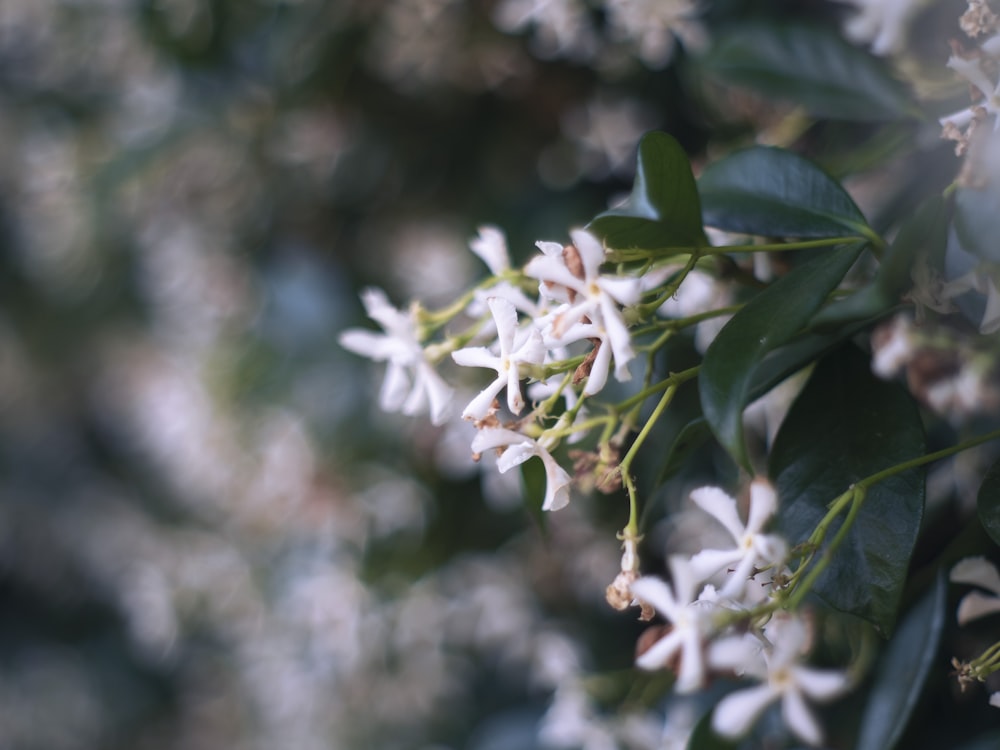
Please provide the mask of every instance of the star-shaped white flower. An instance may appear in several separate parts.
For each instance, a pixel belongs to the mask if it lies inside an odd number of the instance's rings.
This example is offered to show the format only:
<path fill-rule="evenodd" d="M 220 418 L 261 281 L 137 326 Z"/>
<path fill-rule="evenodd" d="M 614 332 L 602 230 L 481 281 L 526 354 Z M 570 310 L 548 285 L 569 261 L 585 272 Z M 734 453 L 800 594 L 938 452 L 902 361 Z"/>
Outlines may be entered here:
<path fill-rule="evenodd" d="M 514 415 L 520 414 L 524 407 L 524 401 L 520 391 L 521 365 L 540 365 L 544 359 L 546 351 L 540 332 L 533 328 L 519 333 L 516 308 L 508 301 L 498 297 L 491 297 L 487 301 L 496 325 L 498 339 L 499 355 L 485 347 L 470 347 L 453 352 L 452 356 L 457 365 L 488 368 L 496 371 L 498 377 L 470 402 L 463 412 L 463 418 L 479 420 L 487 415 L 497 394 L 506 386 L 508 407 Z"/>
<path fill-rule="evenodd" d="M 632 594 L 640 601 L 650 605 L 673 626 L 636 659 L 636 665 L 643 669 L 652 670 L 676 664 L 677 679 L 676 688 L 678 693 L 690 693 L 702 687 L 706 676 L 704 644 L 713 629 L 711 614 L 716 609 L 714 601 L 695 599 L 695 592 L 699 582 L 687 559 L 676 554 L 669 559 L 672 585 L 653 577 L 642 577 L 631 584 Z"/>
<path fill-rule="evenodd" d="M 845 26 L 845 32 L 848 37 L 857 42 L 872 42 L 872 52 L 878 55 L 886 55 L 899 50 L 905 37 L 906 28 L 913 16 L 920 8 L 921 0 L 837 0 L 858 6 L 859 12 L 849 20 Z"/>
<path fill-rule="evenodd" d="M 470 250 L 486 264 L 493 276 L 499 277 L 510 270 L 511 265 L 505 236 L 502 230 L 492 225 L 484 225 L 479 227 L 478 236 L 469 242 Z M 516 308 L 533 317 L 539 314 L 539 306 L 520 289 L 508 281 L 502 280 L 486 288 L 476 290 L 473 303 L 469 311 L 471 315 L 478 316 L 484 312 L 486 301 L 491 297 L 501 297 L 509 301 Z"/>
<path fill-rule="evenodd" d="M 962 626 L 972 620 L 992 614 L 1000 612 L 1000 575 L 995 565 L 983 556 L 966 558 L 958 562 L 952 569 L 949 577 L 951 582 L 975 585 L 992 593 L 986 594 L 980 591 L 972 591 L 965 595 L 960 602 L 957 613 L 957 621 Z"/>
<path fill-rule="evenodd" d="M 813 745 L 821 744 L 823 736 L 820 726 L 807 705 L 806 699 L 829 700 L 841 694 L 850 685 L 845 673 L 805 667 L 800 662 L 809 642 L 809 633 L 805 622 L 794 615 L 778 614 L 770 621 L 763 632 L 770 646 L 755 647 L 752 636 L 729 644 L 712 650 L 712 666 L 726 668 L 764 680 L 761 684 L 729 694 L 718 703 L 712 718 L 712 726 L 717 733 L 728 738 L 736 738 L 746 734 L 766 708 L 780 699 L 783 720 L 790 730 L 803 741 Z"/>
<path fill-rule="evenodd" d="M 711 549 L 699 551 L 691 560 L 692 568 L 701 580 L 707 580 L 722 570 L 729 569 L 729 574 L 718 595 L 724 598 L 741 599 L 746 592 L 748 582 L 755 569 L 782 565 L 787 554 L 787 545 L 783 539 L 775 535 L 761 533 L 764 526 L 777 509 L 777 496 L 773 486 L 765 480 L 758 478 L 751 482 L 749 516 L 745 526 L 740 520 L 736 500 L 717 487 L 702 487 L 691 492 L 691 499 L 702 509 L 722 524 L 734 540 L 735 546 L 729 549 Z"/>
<path fill-rule="evenodd" d="M 412 312 L 404 313 L 392 306 L 381 289 L 367 288 L 361 294 L 362 301 L 368 315 L 382 326 L 385 332 L 381 334 L 363 329 L 347 329 L 340 334 L 339 342 L 345 349 L 377 361 L 386 361 L 387 368 L 380 394 L 380 407 L 389 412 L 399 411 L 411 416 L 428 410 L 434 425 L 444 424 L 450 412 L 453 389 L 444 382 L 427 359 L 419 339 L 417 323 Z"/>
<path fill-rule="evenodd" d="M 538 441 L 511 429 L 493 427 L 480 429 L 472 441 L 471 447 L 474 454 L 479 454 L 490 449 L 503 449 L 497 460 L 498 471 L 504 473 L 536 455 L 542 460 L 546 475 L 546 491 L 542 506 L 542 510 L 558 510 L 569 504 L 571 476 L 558 463 L 546 447 Z"/>
<path fill-rule="evenodd" d="M 542 282 L 541 292 L 552 299 L 564 303 L 550 313 L 546 330 L 547 344 L 566 344 L 585 339 L 596 338 L 602 342 L 590 376 L 595 382 L 589 382 L 584 393 L 593 394 L 603 388 L 602 374 L 605 379 L 612 355 L 615 362 L 615 375 L 620 382 L 631 378 L 626 364 L 635 356 L 621 307 L 638 303 L 642 293 L 642 282 L 638 279 L 600 275 L 600 268 L 605 256 L 605 250 L 598 239 L 584 230 L 575 230 L 570 233 L 574 244 L 565 249 L 557 243 L 540 241 L 536 244 L 543 254 L 532 259 L 524 269 L 526 274 Z"/>

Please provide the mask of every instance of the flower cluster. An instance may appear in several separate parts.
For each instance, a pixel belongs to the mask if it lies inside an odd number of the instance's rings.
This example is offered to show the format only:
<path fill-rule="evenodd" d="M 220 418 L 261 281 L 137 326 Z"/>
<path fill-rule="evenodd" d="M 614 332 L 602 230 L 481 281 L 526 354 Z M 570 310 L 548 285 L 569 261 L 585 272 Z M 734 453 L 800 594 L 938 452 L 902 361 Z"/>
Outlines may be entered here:
<path fill-rule="evenodd" d="M 759 682 L 755 685 L 730 694 L 719 703 L 713 716 L 713 729 L 730 739 L 744 735 L 769 705 L 780 700 L 785 723 L 798 738 L 813 745 L 822 742 L 822 732 L 804 699 L 825 700 L 839 696 L 850 684 L 844 673 L 810 668 L 803 663 L 811 643 L 809 619 L 779 608 L 783 589 L 789 572 L 785 566 L 789 551 L 783 538 L 762 531 L 777 507 L 776 492 L 765 480 L 757 479 L 751 484 L 748 519 L 745 525 L 739 518 L 736 500 L 717 487 L 704 487 L 691 492 L 693 502 L 722 525 L 734 541 L 730 548 L 702 550 L 690 558 L 674 554 L 669 561 L 672 585 L 650 576 L 637 579 L 630 589 L 639 602 L 652 607 L 671 624 L 651 627 L 640 641 L 636 663 L 642 669 L 670 668 L 677 674 L 676 691 L 686 693 L 703 688 L 710 674 L 732 674 Z"/>
<path fill-rule="evenodd" d="M 609 252 L 598 238 L 584 230 L 571 231 L 571 245 L 539 240 L 538 253 L 520 270 L 512 269 L 504 234 L 496 227 L 484 226 L 469 246 L 493 274 L 454 306 L 435 314 L 414 305 L 406 312 L 394 308 L 380 289 L 367 289 L 361 296 L 368 315 L 385 329 L 382 334 L 354 328 L 341 333 L 340 344 L 351 351 L 388 364 L 379 402 L 384 409 L 411 415 L 429 411 L 432 422 L 443 425 L 452 415 L 453 389 L 437 371 L 448 360 L 461 367 L 489 370 L 494 378 L 461 410 L 461 417 L 477 426 L 470 448 L 475 457 L 490 449 L 498 451 L 497 469 L 504 473 L 535 456 L 544 464 L 547 483 L 543 509 L 558 510 L 569 502 L 570 473 L 552 455 L 562 440 L 577 441 L 597 427 L 604 428 L 594 461 L 577 460 L 575 464 L 601 473 L 599 484 L 615 486 L 608 476 L 617 470 L 613 446 L 621 443 L 631 426 L 615 409 L 607 417 L 590 417 L 584 404 L 605 389 L 611 377 L 620 383 L 631 380 L 630 366 L 638 353 L 628 319 L 637 320 L 640 302 L 650 299 L 652 319 L 644 321 L 648 330 L 661 332 L 674 329 L 682 321 L 655 315 L 665 299 L 686 293 L 675 265 L 669 274 L 658 268 L 604 273 Z M 460 331 L 445 330 L 450 324 L 465 325 Z"/>

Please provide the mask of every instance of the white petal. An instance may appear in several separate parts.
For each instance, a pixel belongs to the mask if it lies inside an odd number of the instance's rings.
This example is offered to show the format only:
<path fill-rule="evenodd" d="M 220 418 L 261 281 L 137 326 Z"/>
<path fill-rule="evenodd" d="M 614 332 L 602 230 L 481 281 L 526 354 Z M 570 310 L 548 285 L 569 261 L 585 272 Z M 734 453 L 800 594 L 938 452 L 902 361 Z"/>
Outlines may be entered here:
<path fill-rule="evenodd" d="M 657 578 L 647 576 L 638 579 L 631 584 L 631 590 L 634 596 L 642 601 L 647 603 L 663 616 L 670 617 L 670 613 L 676 612 L 678 606 L 671 588 L 667 583 Z"/>
<path fill-rule="evenodd" d="M 766 683 L 732 693 L 724 697 L 716 707 L 712 717 L 712 727 L 717 734 L 729 738 L 736 738 L 745 735 L 770 703 L 780 695 Z"/>
<path fill-rule="evenodd" d="M 498 297 L 491 297 L 487 301 L 496 324 L 501 353 L 502 356 L 512 351 L 514 339 L 517 331 L 517 312 L 515 308 L 508 300 Z"/>
<path fill-rule="evenodd" d="M 583 229 L 570 231 L 571 238 L 580 255 L 585 270 L 585 274 L 588 279 L 596 278 L 600 265 L 604 262 L 605 250 L 602 244 L 595 236 Z"/>
<path fill-rule="evenodd" d="M 499 372 L 500 366 L 500 358 L 485 347 L 468 347 L 452 352 L 452 358 L 459 366 L 488 368 Z"/>
<path fill-rule="evenodd" d="M 703 581 L 707 580 L 720 571 L 725 569 L 742 559 L 742 552 L 737 549 L 721 550 L 707 549 L 699 552 L 692 557 L 690 562 L 693 570 L 698 578 Z"/>
<path fill-rule="evenodd" d="M 533 442 L 528 441 L 509 445 L 497 459 L 497 466 L 500 473 L 505 473 L 512 468 L 518 466 L 537 454 L 537 445 Z"/>
<path fill-rule="evenodd" d="M 1000 692 L 995 692 L 991 694 L 989 701 L 989 705 L 995 707 L 1000 708 Z"/>
<path fill-rule="evenodd" d="M 772 484 L 764 478 L 755 478 L 750 485 L 750 503 L 747 526 L 747 530 L 755 533 L 760 531 L 777 509 L 777 494 Z"/>
<path fill-rule="evenodd" d="M 674 594 L 679 605 L 685 605 L 695 600 L 696 589 L 701 582 L 697 577 L 690 563 L 690 559 L 683 555 L 671 555 L 668 561 L 668 565 L 670 569 Z"/>
<path fill-rule="evenodd" d="M 561 257 L 557 258 L 550 256 L 536 256 L 529 261 L 524 268 L 524 273 L 528 276 L 539 280 L 557 284 L 580 291 L 584 290 L 584 282 L 572 274 L 562 261 Z"/>
<path fill-rule="evenodd" d="M 606 384 L 609 371 L 612 352 L 610 347 L 606 341 L 601 341 L 590 371 L 583 393 L 587 395 L 593 395 L 600 392 Z"/>
<path fill-rule="evenodd" d="M 645 670 L 655 670 L 663 667 L 670 662 L 680 649 L 682 644 L 682 633 L 676 629 L 672 629 L 636 659 L 636 666 Z"/>
<path fill-rule="evenodd" d="M 497 378 L 478 394 L 473 399 L 465 408 L 462 413 L 462 418 L 467 419 L 479 420 L 486 417 L 492 407 L 494 400 L 499 392 L 503 389 L 506 381 L 502 378 Z"/>
<path fill-rule="evenodd" d="M 749 633 L 738 636 L 733 636 L 722 638 L 711 643 L 708 653 L 709 664 L 715 669 L 732 671 L 738 675 L 747 674 L 760 677 L 766 676 L 766 667 L 762 652 L 762 643 L 759 638 Z"/>
<path fill-rule="evenodd" d="M 538 249 L 542 251 L 545 256 L 561 258 L 563 249 L 563 245 L 559 243 L 539 240 L 535 244 Z"/>
<path fill-rule="evenodd" d="M 479 235 L 470 242 L 470 248 L 477 256 L 481 258 L 491 271 L 493 275 L 499 275 L 511 267 L 504 233 L 497 227 L 490 225 L 479 226 Z"/>
<path fill-rule="evenodd" d="M 790 668 L 794 681 L 801 691 L 814 700 L 824 700 L 831 699 L 843 693 L 849 685 L 849 680 L 845 673 L 831 670 L 822 670 L 799 666 L 795 666 Z"/>
<path fill-rule="evenodd" d="M 546 476 L 546 492 L 542 507 L 543 510 L 552 511 L 558 510 L 566 506 L 569 502 L 569 488 L 571 481 L 571 477 L 555 460 L 547 451 L 541 450 L 538 454 L 542 459 L 545 466 Z"/>
<path fill-rule="evenodd" d="M 965 59 L 956 55 L 952 55 L 947 62 L 947 66 L 953 69 L 961 75 L 974 86 L 980 90 L 988 102 L 993 93 L 993 84 L 982 69 L 978 60 Z"/>
<path fill-rule="evenodd" d="M 509 368 L 506 379 L 507 395 L 507 401 L 508 407 L 512 414 L 519 415 L 523 409 L 525 405 L 521 392 L 518 368 L 515 364 Z"/>
<path fill-rule="evenodd" d="M 523 341 L 517 347 L 511 356 L 519 363 L 534 364 L 539 364 L 543 363 L 548 350 L 544 342 L 540 331 L 536 329 L 531 329 Z"/>
<path fill-rule="evenodd" d="M 819 745 L 822 741 L 822 730 L 809 709 L 801 693 L 794 689 L 785 691 L 782 702 L 782 715 L 786 725 L 797 737 L 811 745 Z"/>
<path fill-rule="evenodd" d="M 961 599 L 957 613 L 957 620 L 959 625 L 963 625 L 975 619 L 1000 612 L 1000 598 L 984 594 L 977 591 L 972 591 Z"/>
<path fill-rule="evenodd" d="M 996 594 L 1000 594 L 1000 573 L 992 562 L 981 556 L 964 558 L 953 566 L 949 576 L 950 582 L 976 585 L 986 589 Z"/>
<path fill-rule="evenodd" d="M 526 442 L 533 443 L 527 436 L 512 430 L 503 428 L 485 428 L 477 431 L 471 443 L 471 450 L 475 453 L 481 453 L 489 449 Z"/>
<path fill-rule="evenodd" d="M 744 527 L 739 518 L 736 500 L 719 488 L 710 486 L 692 490 L 690 497 L 700 508 L 720 522 L 727 529 L 735 542 L 740 542 L 745 532 Z"/>
<path fill-rule="evenodd" d="M 429 363 L 423 362 L 417 367 L 417 377 L 422 388 L 426 391 L 430 407 L 430 417 L 433 425 L 442 425 L 452 413 L 454 389 L 445 382 Z"/>
<path fill-rule="evenodd" d="M 750 577 L 756 562 L 756 555 L 752 553 L 744 554 L 733 571 L 729 573 L 725 584 L 719 592 L 720 597 L 738 600 L 743 599 L 751 582 Z"/>
<path fill-rule="evenodd" d="M 341 333 L 338 340 L 341 346 L 350 351 L 377 361 L 385 360 L 390 357 L 395 348 L 388 337 L 383 334 L 378 334 L 362 329 L 348 329 Z"/>
<path fill-rule="evenodd" d="M 642 292 L 642 283 L 639 279 L 629 278 L 611 278 L 604 276 L 599 280 L 598 285 L 602 291 L 622 305 L 626 306 L 635 304 L 640 300 Z"/>
<path fill-rule="evenodd" d="M 616 365 L 616 378 L 621 381 L 630 380 L 630 375 L 627 369 L 627 364 L 635 355 L 630 336 L 621 313 L 607 298 L 602 298 L 602 311 L 604 326 L 607 332 L 607 338 L 612 350 Z"/>
<path fill-rule="evenodd" d="M 694 628 L 688 627 L 681 629 L 682 641 L 682 650 L 678 676 L 675 688 L 678 693 L 683 694 L 694 692 L 704 686 L 705 674 L 702 637 L 700 633 Z"/>
<path fill-rule="evenodd" d="M 405 368 L 391 361 L 388 365 L 381 389 L 379 399 L 380 406 L 384 411 L 393 412 L 399 411 L 405 402 L 410 391 L 410 379 Z"/>

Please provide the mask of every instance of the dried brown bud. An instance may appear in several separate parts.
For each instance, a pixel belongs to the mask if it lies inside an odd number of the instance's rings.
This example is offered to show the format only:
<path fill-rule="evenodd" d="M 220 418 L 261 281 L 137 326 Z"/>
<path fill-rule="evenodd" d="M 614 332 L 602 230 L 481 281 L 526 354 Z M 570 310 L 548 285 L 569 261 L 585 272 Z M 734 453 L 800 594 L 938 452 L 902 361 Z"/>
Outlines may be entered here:
<path fill-rule="evenodd" d="M 616 577 L 612 583 L 606 589 L 606 600 L 611 607 L 619 611 L 623 611 L 629 608 L 632 604 L 634 598 L 631 592 L 631 585 L 638 577 L 634 571 L 622 571 Z"/>
<path fill-rule="evenodd" d="M 562 257 L 569 271 L 577 278 L 581 280 L 585 278 L 585 272 L 581 256 L 576 247 L 572 245 L 567 245 L 563 248 Z"/>

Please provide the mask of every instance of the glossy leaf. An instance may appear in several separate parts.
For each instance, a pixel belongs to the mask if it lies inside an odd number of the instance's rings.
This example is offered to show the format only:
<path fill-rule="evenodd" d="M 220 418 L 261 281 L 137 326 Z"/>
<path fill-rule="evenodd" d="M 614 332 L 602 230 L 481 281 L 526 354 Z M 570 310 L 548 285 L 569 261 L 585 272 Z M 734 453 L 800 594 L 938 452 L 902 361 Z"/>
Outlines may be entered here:
<path fill-rule="evenodd" d="M 766 96 L 803 106 L 810 114 L 833 119 L 860 121 L 890 121 L 915 111 L 906 88 L 892 76 L 886 62 L 843 40 L 834 24 L 819 26 L 801 23 L 768 21 L 760 24 L 742 24 L 718 35 L 703 63 L 709 73 L 724 82 L 750 88 Z"/>
<path fill-rule="evenodd" d="M 875 679 L 868 698 L 855 750 L 892 750 L 902 735 L 922 693 L 925 681 L 933 665 L 938 663 L 938 647 L 946 619 L 947 583 L 943 574 L 939 574 L 933 586 L 905 617 L 893 637 L 874 671 Z"/>
<path fill-rule="evenodd" d="M 902 223 L 894 240 L 885 253 L 875 278 L 866 286 L 847 297 L 834 303 L 817 315 L 814 324 L 818 328 L 866 319 L 877 318 L 900 303 L 903 294 L 913 286 L 911 272 L 916 258 L 923 256 L 933 262 L 943 256 L 947 239 L 948 212 L 944 199 L 939 196 L 932 196 L 920 205 L 909 219 Z"/>
<path fill-rule="evenodd" d="M 759 146 L 737 152 L 705 169 L 698 182 L 706 225 L 729 231 L 771 237 L 817 238 L 843 236 L 865 236 L 870 230 L 863 215 L 850 197 L 837 182 L 819 167 L 801 156 L 779 148 Z"/>
<path fill-rule="evenodd" d="M 738 464 L 749 470 L 742 425 L 742 412 L 751 399 L 751 390 L 758 367 L 768 353 L 786 343 L 802 330 L 830 293 L 840 282 L 861 251 L 861 244 L 821 252 L 764 290 L 744 306 L 722 329 L 705 354 L 698 382 L 703 413 L 717 439 Z"/>
<path fill-rule="evenodd" d="M 857 481 L 926 452 L 921 419 L 913 399 L 897 384 L 880 380 L 871 374 L 868 357 L 852 346 L 846 346 L 823 359 L 792 406 L 776 438 L 771 454 L 770 473 L 777 486 L 782 505 L 778 523 L 792 546 L 806 541 L 828 510 L 828 504 Z M 833 608 L 867 619 L 887 636 L 891 633 L 923 511 L 924 481 L 922 469 L 911 469 L 872 485 L 845 538 L 813 590 Z M 845 518 L 836 519 L 827 533 L 827 543 L 833 538 Z"/>
<path fill-rule="evenodd" d="M 961 187 L 956 190 L 954 224 L 959 239 L 964 249 L 985 260 L 1000 263 L 1000 244 L 995 240 L 1000 234 L 1000 184 L 995 180 L 987 186 L 982 188 Z"/>
<path fill-rule="evenodd" d="M 987 533 L 994 542 L 1000 545 L 1000 458 L 987 471 L 980 486 L 977 497 L 978 514 L 981 522 Z"/>
<path fill-rule="evenodd" d="M 639 146 L 636 176 L 629 199 L 625 204 L 601 214 L 590 223 L 588 228 L 602 238 L 608 246 L 617 249 L 637 248 L 652 249 L 671 247 L 695 247 L 707 244 L 703 231 L 699 195 L 687 155 L 674 138 L 663 132 L 650 132 L 643 137 Z"/>

